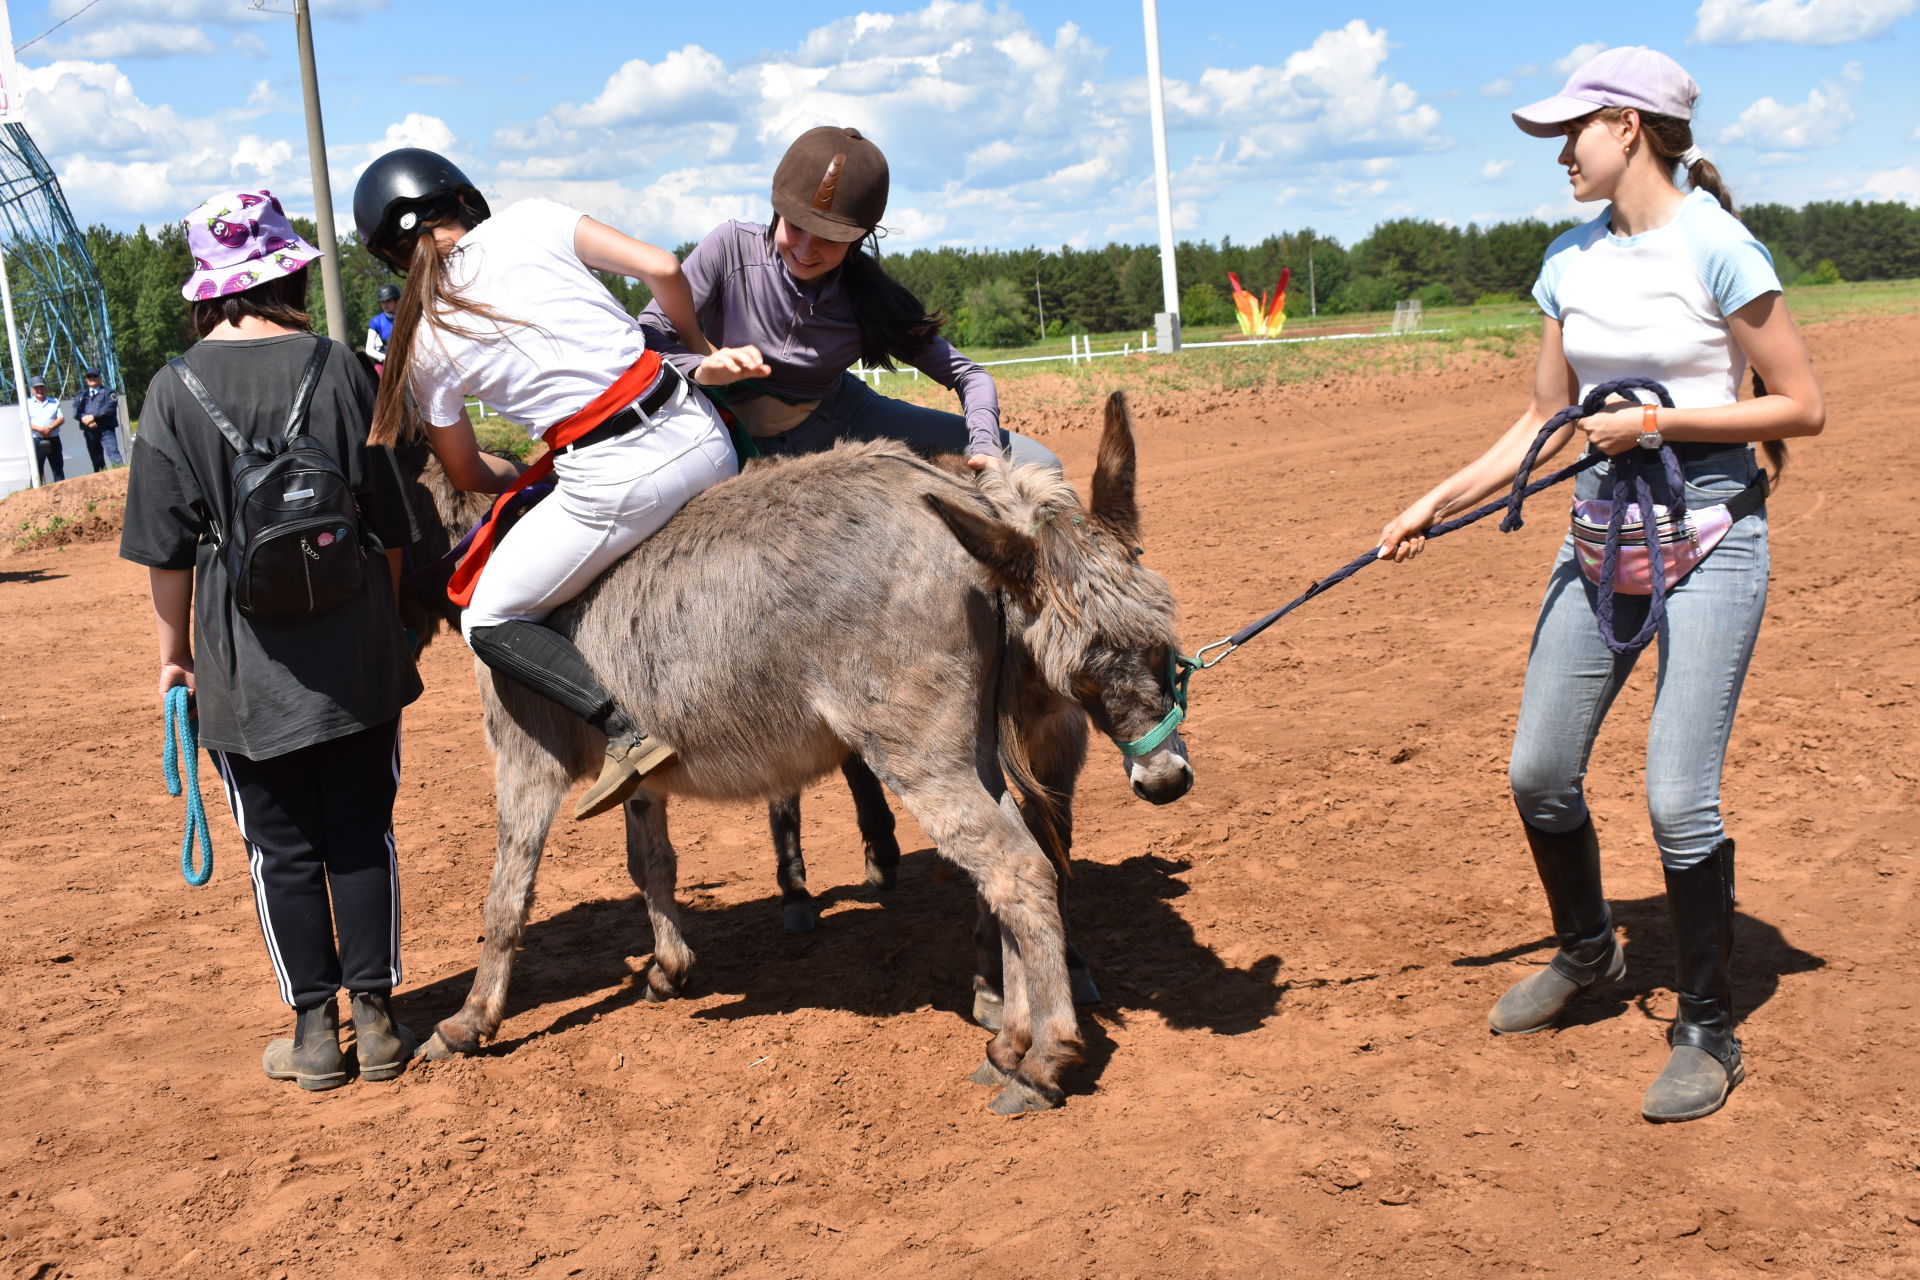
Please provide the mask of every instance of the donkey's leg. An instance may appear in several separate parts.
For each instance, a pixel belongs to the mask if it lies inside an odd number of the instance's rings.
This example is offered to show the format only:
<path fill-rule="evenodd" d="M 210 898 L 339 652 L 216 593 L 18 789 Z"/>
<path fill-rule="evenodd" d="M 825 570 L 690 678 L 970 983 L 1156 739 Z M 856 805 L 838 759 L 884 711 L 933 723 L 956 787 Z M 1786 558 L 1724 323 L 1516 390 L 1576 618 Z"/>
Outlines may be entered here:
<path fill-rule="evenodd" d="M 883 786 L 858 753 L 850 754 L 842 764 L 842 770 L 856 808 L 859 829 L 863 840 L 866 880 L 869 885 L 885 890 L 895 888 L 900 852 L 895 833 L 895 821 Z"/>
<path fill-rule="evenodd" d="M 1085 714 L 1076 707 L 1064 707 L 1033 719 L 1022 726 L 1034 777 L 1045 789 L 1045 794 L 1022 793 L 1021 814 L 1043 850 L 1056 851 L 1061 865 L 1069 863 L 1073 843 L 1072 806 L 1078 778 L 1086 762 L 1087 724 Z M 1067 935 L 1066 958 L 1075 1004 L 1100 1004 L 1102 997 L 1086 962 L 1073 943 L 1066 902 L 1068 879 L 1064 874 L 1059 879 L 1059 906 Z"/>
<path fill-rule="evenodd" d="M 800 796 L 796 793 L 768 801 L 769 826 L 776 856 L 776 877 L 782 900 L 782 919 L 785 929 L 794 932 L 808 932 L 816 927 L 816 916 L 806 880 L 806 868 L 800 840 Z"/>
<path fill-rule="evenodd" d="M 547 832 L 571 779 L 563 763 L 505 719 L 490 726 L 496 754 L 497 836 L 496 859 L 484 908 L 485 937 L 471 990 L 459 1013 L 439 1024 L 422 1051 L 429 1060 L 476 1052 L 482 1039 L 493 1037 L 501 1024 L 515 950 L 521 942 Z"/>
<path fill-rule="evenodd" d="M 982 895 L 976 892 L 976 921 L 974 933 L 976 956 L 976 971 L 973 982 L 972 1018 L 980 1027 L 996 1033 L 1002 1030 L 1004 1022 L 1004 976 L 1001 931 L 998 921 Z"/>
<path fill-rule="evenodd" d="M 1004 1025 L 987 1047 L 989 1066 L 1009 1077 L 991 1107 L 1003 1115 L 1058 1106 L 1064 1097 L 1058 1083 L 1062 1071 L 1080 1059 L 1082 1048 L 1066 975 L 1053 867 L 1026 829 L 1010 794 L 996 802 L 970 770 L 965 776 L 909 781 L 891 779 L 893 788 L 942 851 L 968 873 L 1003 930 L 1009 997 L 1004 1006 Z"/>
<path fill-rule="evenodd" d="M 668 836 L 665 797 L 641 795 L 625 803 L 629 874 L 644 896 L 654 936 L 653 956 L 645 971 L 646 997 L 652 1003 L 680 996 L 695 956 L 681 933 L 676 903 L 677 855 Z"/>

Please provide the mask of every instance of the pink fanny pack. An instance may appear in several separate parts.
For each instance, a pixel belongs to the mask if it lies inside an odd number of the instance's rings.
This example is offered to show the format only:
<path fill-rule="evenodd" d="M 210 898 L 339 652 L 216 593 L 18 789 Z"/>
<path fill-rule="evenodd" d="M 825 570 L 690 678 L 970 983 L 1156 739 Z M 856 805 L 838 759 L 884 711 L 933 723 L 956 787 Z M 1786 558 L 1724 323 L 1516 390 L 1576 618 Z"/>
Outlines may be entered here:
<path fill-rule="evenodd" d="M 1685 511 L 1677 518 L 1666 506 L 1653 505 L 1655 533 L 1664 570 L 1662 586 L 1668 590 L 1709 555 L 1736 522 L 1760 508 L 1768 492 L 1764 474 L 1726 503 Z M 1645 521 L 1638 503 L 1627 503 L 1619 536 L 1612 587 L 1618 593 L 1636 595 L 1652 595 L 1652 560 Z M 1597 584 L 1603 583 L 1603 559 L 1614 507 L 1613 501 L 1594 499 L 1574 503 L 1571 526 L 1577 556 L 1585 578 Z"/>

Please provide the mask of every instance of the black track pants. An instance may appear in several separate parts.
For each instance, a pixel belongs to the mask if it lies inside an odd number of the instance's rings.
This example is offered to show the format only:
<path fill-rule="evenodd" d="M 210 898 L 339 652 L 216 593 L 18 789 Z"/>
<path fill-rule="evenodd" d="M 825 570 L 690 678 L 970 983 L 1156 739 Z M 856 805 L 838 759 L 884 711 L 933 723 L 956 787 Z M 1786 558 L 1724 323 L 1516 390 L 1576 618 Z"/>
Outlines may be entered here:
<path fill-rule="evenodd" d="M 211 752 L 248 852 L 257 910 L 282 1000 L 298 1009 L 332 997 L 343 986 L 350 991 L 388 991 L 400 984 L 400 894 L 391 816 L 399 776 L 399 720 L 263 761 L 228 752 Z"/>

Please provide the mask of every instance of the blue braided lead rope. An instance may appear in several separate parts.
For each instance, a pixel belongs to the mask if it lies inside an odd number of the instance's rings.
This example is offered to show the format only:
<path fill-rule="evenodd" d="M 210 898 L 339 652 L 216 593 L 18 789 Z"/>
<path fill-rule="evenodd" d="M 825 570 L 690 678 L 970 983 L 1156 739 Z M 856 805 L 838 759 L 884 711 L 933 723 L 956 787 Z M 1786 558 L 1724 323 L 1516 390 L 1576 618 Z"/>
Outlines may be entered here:
<path fill-rule="evenodd" d="M 181 848 L 181 866 L 183 877 L 190 886 L 203 886 L 209 881 L 213 868 L 213 850 L 198 778 L 197 736 L 190 713 L 189 692 L 183 684 L 168 689 L 164 716 L 163 771 L 169 795 L 182 795 L 183 756 L 187 813 L 186 825 Z M 203 866 L 195 867 L 194 844 L 197 834 Z"/>
<path fill-rule="evenodd" d="M 1523 528 L 1522 510 L 1525 499 L 1608 459 L 1596 449 L 1540 480 L 1530 479 L 1539 455 L 1553 435 L 1568 424 L 1600 411 L 1612 396 L 1634 390 L 1651 391 L 1664 407 L 1672 408 L 1672 399 L 1662 384 L 1651 378 L 1629 377 L 1597 385 L 1579 404 L 1568 406 L 1543 425 L 1522 461 L 1509 494 L 1459 517 L 1433 525 L 1423 535 L 1427 540 L 1443 536 L 1498 512 L 1507 512 L 1499 527 L 1503 533 Z M 1380 548 L 1375 546 L 1311 585 L 1297 597 L 1222 640 L 1199 650 L 1197 670 L 1210 667 L 1311 599 L 1380 560 Z M 1612 573 L 1626 503 L 1615 502 L 1603 567 L 1603 580 L 1598 612 L 1602 637 L 1613 651 L 1627 654 L 1645 646 L 1658 627 L 1664 611 L 1664 583 L 1656 572 L 1654 597 L 1646 627 L 1629 641 L 1616 640 L 1612 626 Z M 1621 478 L 1634 484 L 1644 512 L 1652 509 L 1643 470 L 1647 460 L 1634 449 L 1613 458 Z M 1679 492 L 1680 467 L 1670 446 L 1660 450 L 1671 487 Z M 1650 553 L 1658 564 L 1660 552 L 1655 531 Z"/>

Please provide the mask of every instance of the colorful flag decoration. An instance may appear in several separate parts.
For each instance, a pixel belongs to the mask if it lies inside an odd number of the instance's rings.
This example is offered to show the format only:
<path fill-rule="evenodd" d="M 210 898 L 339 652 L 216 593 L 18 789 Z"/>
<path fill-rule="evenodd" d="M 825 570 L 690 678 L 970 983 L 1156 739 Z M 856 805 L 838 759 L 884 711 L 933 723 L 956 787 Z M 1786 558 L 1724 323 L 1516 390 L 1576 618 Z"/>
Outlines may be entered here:
<path fill-rule="evenodd" d="M 1245 335 L 1259 337 L 1273 337 L 1280 333 L 1285 321 L 1285 300 L 1291 269 L 1284 268 L 1270 300 L 1265 297 L 1257 298 L 1242 287 L 1236 272 L 1227 272 L 1233 291 L 1233 300 L 1241 332 Z"/>

